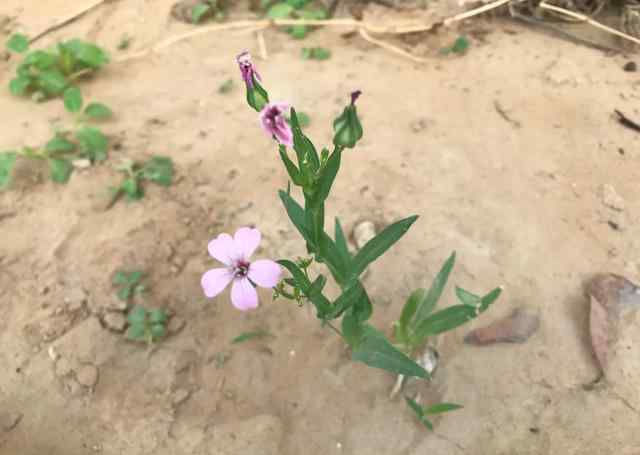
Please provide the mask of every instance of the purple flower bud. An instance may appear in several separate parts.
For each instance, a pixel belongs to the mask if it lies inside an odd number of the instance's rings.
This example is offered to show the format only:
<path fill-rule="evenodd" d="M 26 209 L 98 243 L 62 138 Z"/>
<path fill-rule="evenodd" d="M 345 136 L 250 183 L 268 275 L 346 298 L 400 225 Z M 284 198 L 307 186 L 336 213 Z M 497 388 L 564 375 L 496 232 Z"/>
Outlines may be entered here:
<path fill-rule="evenodd" d="M 242 78 L 249 89 L 254 89 L 254 76 L 258 81 L 262 80 L 255 69 L 251 60 L 251 56 L 247 50 L 238 55 L 236 59 L 238 63 L 241 73 Z"/>
<path fill-rule="evenodd" d="M 285 114 L 290 110 L 290 106 L 286 103 L 279 102 L 281 103 L 270 103 L 265 106 L 260 113 L 260 118 L 262 126 L 266 133 L 273 137 L 280 143 L 289 147 L 293 147 L 293 134 L 290 125 L 286 122 Z"/>
<path fill-rule="evenodd" d="M 360 90 L 358 90 L 351 93 L 351 103 L 353 106 L 362 93 L 362 91 Z"/>

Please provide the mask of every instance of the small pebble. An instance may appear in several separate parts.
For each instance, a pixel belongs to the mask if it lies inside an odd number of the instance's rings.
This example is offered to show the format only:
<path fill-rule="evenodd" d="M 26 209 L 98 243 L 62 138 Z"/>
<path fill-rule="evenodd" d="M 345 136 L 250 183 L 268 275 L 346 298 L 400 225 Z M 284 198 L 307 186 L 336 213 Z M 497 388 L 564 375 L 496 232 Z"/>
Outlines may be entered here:
<path fill-rule="evenodd" d="M 637 64 L 633 61 L 629 61 L 623 66 L 623 70 L 627 72 L 636 72 L 637 70 Z"/>
<path fill-rule="evenodd" d="M 604 205 L 614 210 L 619 211 L 623 211 L 625 208 L 625 203 L 623 199 L 616 191 L 612 184 L 604 184 L 601 188 L 601 194 Z"/>
<path fill-rule="evenodd" d="M 88 364 L 81 367 L 76 373 L 76 378 L 79 384 L 89 388 L 93 388 L 97 384 L 99 375 L 98 368 L 94 365 Z"/>
<path fill-rule="evenodd" d="M 127 323 L 125 316 L 121 313 L 117 312 L 107 312 L 103 317 L 103 322 L 106 328 L 113 331 L 122 333 L 125 330 Z"/>

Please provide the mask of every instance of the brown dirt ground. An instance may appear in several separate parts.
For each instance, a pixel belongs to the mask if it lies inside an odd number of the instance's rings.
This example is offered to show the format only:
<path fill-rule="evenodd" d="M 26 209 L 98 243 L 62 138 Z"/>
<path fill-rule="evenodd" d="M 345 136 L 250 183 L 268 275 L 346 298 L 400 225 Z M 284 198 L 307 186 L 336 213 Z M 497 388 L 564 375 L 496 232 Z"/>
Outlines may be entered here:
<path fill-rule="evenodd" d="M 205 249 L 210 237 L 253 223 L 265 234 L 260 255 L 279 258 L 304 251 L 275 194 L 287 182 L 271 142 L 258 130 L 255 114 L 245 106 L 239 83 L 229 95 L 217 94 L 218 85 L 238 75 L 233 56 L 241 49 L 258 50 L 254 34 L 241 31 L 207 34 L 175 45 L 158 54 L 110 66 L 82 86 L 86 97 L 108 103 L 118 115 L 104 126 L 117 144 L 107 164 L 75 173 L 67 186 L 52 185 L 33 164 L 20 164 L 14 184 L 0 196 L 0 453 L 9 455 L 144 454 L 610 454 L 640 454 L 638 372 L 606 387 L 584 388 L 599 375 L 587 338 L 588 302 L 582 295 L 582 281 L 595 272 L 612 271 L 639 280 L 639 136 L 615 122 L 613 108 L 640 118 L 637 73 L 623 72 L 624 56 L 611 57 L 505 21 L 477 19 L 468 27 L 491 32 L 473 40 L 469 54 L 458 58 L 431 57 L 426 64 L 413 63 L 357 39 L 346 40 L 333 30 L 321 30 L 299 43 L 276 31 L 266 33 L 270 58 L 256 62 L 274 98 L 288 100 L 313 117 L 308 132 L 319 144 L 330 139 L 329 125 L 353 88 L 364 90 L 359 106 L 366 134 L 358 148 L 347 154 L 328 213 L 340 216 L 349 230 L 362 218 L 382 225 L 413 213 L 422 216 L 406 237 L 370 270 L 366 283 L 376 305 L 375 324 L 388 328 L 411 289 L 427 284 L 452 249 L 459 253 L 452 282 L 481 293 L 501 283 L 506 289 L 497 306 L 479 320 L 439 339 L 442 362 L 437 376 L 438 397 L 466 407 L 439 419 L 434 434 L 417 425 L 402 402 L 387 399 L 394 377 L 349 361 L 342 342 L 315 321 L 311 312 L 284 301 L 271 302 L 265 293 L 261 309 L 244 315 L 231 308 L 226 295 L 207 302 L 198 286 L 201 273 L 213 265 Z M 119 267 L 141 267 L 150 275 L 147 304 L 167 307 L 187 322 L 184 329 L 150 351 L 102 328 L 94 314 L 114 300 L 110 277 Z M 79 35 L 97 41 L 120 59 L 116 44 L 124 33 L 131 35 L 133 53 L 192 27 L 168 20 L 170 1 L 124 0 L 107 4 L 41 41 L 43 45 Z M 110 165 L 125 157 L 142 158 L 154 153 L 171 155 L 178 169 L 178 182 L 167 189 L 150 186 L 143 202 L 104 209 L 106 189 L 117 177 Z M 59 100 L 37 105 L 0 93 L 1 149 L 41 144 L 50 132 L 50 121 L 66 118 Z M 504 315 L 520 304 L 540 310 L 541 329 L 525 344 L 475 347 L 461 343 L 467 331 Z M 31 34 L 79 7 L 78 2 L 4 0 L 1 12 L 16 16 L 21 28 Z M 97 365 L 100 377 L 94 389 L 82 388 L 74 378 L 84 364 Z M 626 202 L 623 212 L 605 207 L 599 189 L 608 182 Z M 301 46 L 329 46 L 334 55 L 320 63 L 299 58 Z M 256 327 L 276 336 L 232 346 L 232 337 Z M 425 36 L 420 45 L 437 49 L 454 31 Z M 17 60 L 0 63 L 1 86 L 5 88 Z M 496 102 L 508 113 L 511 123 L 496 112 Z M 442 305 L 454 303 L 451 286 Z M 247 16 L 241 3 L 234 17 Z"/>

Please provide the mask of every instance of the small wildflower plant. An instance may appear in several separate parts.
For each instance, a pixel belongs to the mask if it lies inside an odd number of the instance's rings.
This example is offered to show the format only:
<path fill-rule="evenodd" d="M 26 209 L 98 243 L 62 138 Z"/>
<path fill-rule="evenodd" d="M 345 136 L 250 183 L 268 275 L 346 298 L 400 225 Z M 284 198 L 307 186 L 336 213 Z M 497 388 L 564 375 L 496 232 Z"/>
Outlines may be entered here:
<path fill-rule="evenodd" d="M 455 252 L 447 261 L 429 289 L 418 289 L 409 297 L 395 326 L 395 344 L 369 322 L 373 312 L 372 302 L 360 278 L 367 267 L 391 248 L 417 220 L 417 216 L 410 216 L 388 226 L 355 253 L 350 252 L 340 220 L 335 218 L 332 235 L 325 230 L 325 205 L 339 171 L 345 151 L 353 149 L 364 134 L 356 104 L 362 92 L 354 91 L 343 111 L 333 122 L 333 137 L 332 152 L 326 147 L 319 151 L 303 132 L 296 110 L 284 102 L 271 102 L 247 52 L 238 55 L 240 71 L 246 87 L 246 101 L 258 114 L 263 131 L 277 144 L 279 156 L 289 176 L 288 188 L 278 193 L 288 217 L 305 242 L 309 259 L 248 262 L 248 258 L 259 242 L 259 234 L 247 228 L 240 229 L 233 238 L 223 233 L 209 244 L 209 253 L 227 267 L 204 273 L 202 286 L 207 297 L 217 296 L 228 283 L 234 282 L 231 297 L 233 305 L 242 310 L 258 307 L 255 285 L 274 289 L 274 299 L 281 296 L 303 305 L 309 303 L 314 306 L 320 323 L 329 327 L 341 336 L 350 347 L 353 360 L 406 377 L 430 379 L 430 372 L 414 359 L 429 337 L 457 327 L 484 312 L 500 296 L 501 288 L 497 288 L 483 297 L 456 287 L 456 294 L 461 304 L 434 311 L 455 262 Z M 426 416 L 459 409 L 459 405 L 444 403 L 424 407 L 407 396 L 405 401 L 423 424 L 431 429 L 431 424 Z M 323 292 L 329 278 L 341 288 L 341 295 L 331 300 Z M 313 262 L 326 266 L 328 274 L 311 275 L 310 267 Z M 298 202 L 292 193 L 291 184 L 300 190 L 302 201 Z M 280 280 L 280 270 L 289 274 Z M 333 324 L 339 320 L 340 328 Z"/>

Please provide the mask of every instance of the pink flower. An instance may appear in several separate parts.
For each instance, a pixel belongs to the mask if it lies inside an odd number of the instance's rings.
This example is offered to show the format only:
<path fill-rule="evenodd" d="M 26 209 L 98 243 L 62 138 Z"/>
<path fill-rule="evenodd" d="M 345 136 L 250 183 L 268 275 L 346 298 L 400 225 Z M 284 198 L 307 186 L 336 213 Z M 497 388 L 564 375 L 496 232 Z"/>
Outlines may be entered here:
<path fill-rule="evenodd" d="M 293 147 L 293 134 L 291 128 L 285 118 L 285 113 L 289 111 L 290 107 L 288 104 L 280 102 L 281 103 L 270 103 L 265 106 L 260 113 L 260 119 L 265 132 L 276 139 L 280 143 L 289 147 Z"/>
<path fill-rule="evenodd" d="M 254 77 L 259 81 L 261 80 L 259 75 L 255 69 L 253 65 L 251 60 L 251 56 L 248 51 L 244 51 L 236 57 L 237 62 L 241 71 L 241 75 L 248 89 L 253 89 L 254 85 Z"/>
<path fill-rule="evenodd" d="M 225 268 L 215 268 L 208 271 L 202 276 L 201 284 L 206 296 L 210 298 L 214 297 L 220 293 L 233 281 L 231 292 L 231 302 L 237 309 L 244 311 L 258 307 L 258 296 L 254 285 L 266 288 L 274 288 L 280 280 L 281 268 L 275 261 L 264 259 L 251 262 L 248 260 L 260 243 L 262 233 L 257 229 L 244 227 L 237 230 L 233 237 L 226 233 L 221 234 L 209 243 L 208 250 L 210 255 L 224 264 Z"/>

